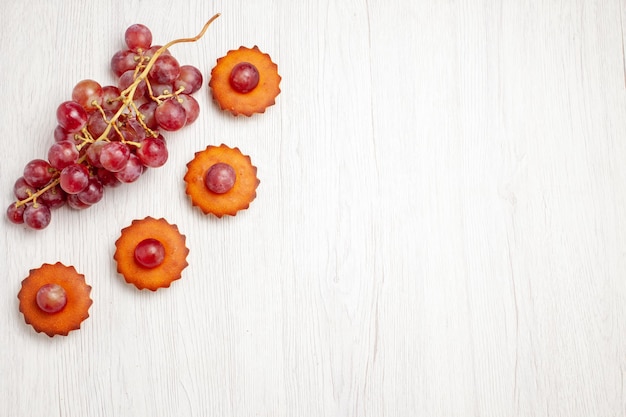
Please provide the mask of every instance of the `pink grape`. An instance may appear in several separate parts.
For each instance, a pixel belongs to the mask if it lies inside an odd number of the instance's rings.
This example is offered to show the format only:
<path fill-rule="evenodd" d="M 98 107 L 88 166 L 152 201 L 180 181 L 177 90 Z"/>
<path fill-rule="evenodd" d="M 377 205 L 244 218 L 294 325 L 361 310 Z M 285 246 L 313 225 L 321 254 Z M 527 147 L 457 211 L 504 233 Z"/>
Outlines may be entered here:
<path fill-rule="evenodd" d="M 36 294 L 36 304 L 43 312 L 51 314 L 57 313 L 64 309 L 67 303 L 67 295 L 65 289 L 57 283 L 49 283 L 40 287 Z"/>
<path fill-rule="evenodd" d="M 128 146 L 120 142 L 110 142 L 103 146 L 100 152 L 100 165 L 107 170 L 113 172 L 121 171 L 125 166 L 131 154 Z"/>
<path fill-rule="evenodd" d="M 142 49 L 143 50 L 147 50 L 151 47 L 152 39 L 152 34 L 148 27 L 142 24 L 133 24 L 126 29 L 125 34 L 125 41 L 129 49 L 134 50 Z"/>
<path fill-rule="evenodd" d="M 180 67 L 180 72 L 178 78 L 174 82 L 174 90 L 177 91 L 182 87 L 185 89 L 181 93 L 188 94 L 192 94 L 199 90 L 203 83 L 203 78 L 202 74 L 199 69 L 191 65 L 184 65 Z"/>
<path fill-rule="evenodd" d="M 64 167 L 60 174 L 59 181 L 60 187 L 68 194 L 76 194 L 78 193 L 87 187 L 89 179 L 89 173 L 87 169 L 83 164 L 75 163 Z"/>
<path fill-rule="evenodd" d="M 170 98 L 158 105 L 155 111 L 155 119 L 158 125 L 163 129 L 169 131 L 175 131 L 181 129 L 186 124 L 186 113 L 184 107 L 174 98 Z"/>
<path fill-rule="evenodd" d="M 86 111 L 81 105 L 74 101 L 67 101 L 62 103 L 58 106 L 56 114 L 58 123 L 68 132 L 74 133 L 79 131 L 86 126 L 88 116 Z"/>
<path fill-rule="evenodd" d="M 229 80 L 231 87 L 236 91 L 240 93 L 248 93 L 258 86 L 259 78 L 259 73 L 257 68 L 252 64 L 247 62 L 243 62 L 238 64 L 232 69 Z"/>
<path fill-rule="evenodd" d="M 18 207 L 16 203 L 12 203 L 7 209 L 7 216 L 9 220 L 13 223 L 18 224 L 24 224 L 24 213 L 26 206 L 22 205 Z"/>
<path fill-rule="evenodd" d="M 49 183 L 55 171 L 53 167 L 46 161 L 41 159 L 36 159 L 31 161 L 26 165 L 24 169 L 23 176 L 27 183 L 36 188 L 42 187 Z"/>
<path fill-rule="evenodd" d="M 130 154 L 126 164 L 123 169 L 114 173 L 115 177 L 120 181 L 124 183 L 130 183 L 136 181 L 140 177 L 144 170 L 144 166 L 139 159 L 135 154 Z"/>
<path fill-rule="evenodd" d="M 137 149 L 136 154 L 142 164 L 148 167 L 154 168 L 162 166 L 165 164 L 168 158 L 168 152 L 166 143 L 164 137 L 160 135 L 157 137 L 148 137 L 141 141 L 141 146 Z"/>
<path fill-rule="evenodd" d="M 180 74 L 180 66 L 177 60 L 172 56 L 163 54 L 158 57 L 154 63 L 153 67 L 150 70 L 148 75 L 151 81 L 161 84 L 172 84 Z"/>
<path fill-rule="evenodd" d="M 185 110 L 186 117 L 185 126 L 193 123 L 198 118 L 200 111 L 200 107 L 198 103 L 194 97 L 190 95 L 186 94 L 179 94 L 178 99 L 182 105 Z"/>
<path fill-rule="evenodd" d="M 151 269 L 161 265 L 165 258 L 165 249 L 162 243 L 156 239 L 152 238 L 147 238 L 138 243 L 135 248 L 134 255 L 135 260 L 142 266 L 146 268 Z"/>
<path fill-rule="evenodd" d="M 232 166 L 222 162 L 220 162 L 213 165 L 208 169 L 204 179 L 205 185 L 210 191 L 219 194 L 225 193 L 232 189 L 236 180 L 236 173 Z"/>
<path fill-rule="evenodd" d="M 51 212 L 49 208 L 42 204 L 39 203 L 35 204 L 31 204 L 27 205 L 24 211 L 23 215 L 24 223 L 33 229 L 39 230 L 43 229 L 49 225 L 51 218 Z"/>
<path fill-rule="evenodd" d="M 103 90 L 101 85 L 95 81 L 88 78 L 77 83 L 72 90 L 72 99 L 84 108 L 88 112 L 95 111 L 102 104 L 103 96 Z"/>
<path fill-rule="evenodd" d="M 56 142 L 49 147 L 48 156 L 48 160 L 51 166 L 56 169 L 61 170 L 67 166 L 76 162 L 79 156 L 79 152 L 74 142 L 75 141 L 64 141 Z"/>

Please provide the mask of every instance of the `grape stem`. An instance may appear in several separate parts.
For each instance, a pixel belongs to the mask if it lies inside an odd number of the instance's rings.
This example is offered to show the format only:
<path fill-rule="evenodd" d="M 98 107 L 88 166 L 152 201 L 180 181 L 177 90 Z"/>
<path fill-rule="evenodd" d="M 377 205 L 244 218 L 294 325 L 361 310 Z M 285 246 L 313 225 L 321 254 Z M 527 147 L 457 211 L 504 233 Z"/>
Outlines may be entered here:
<path fill-rule="evenodd" d="M 120 109 L 107 122 L 107 126 L 99 137 L 90 141 L 85 141 L 93 143 L 106 139 L 110 131 L 116 127 L 115 123 L 131 106 L 135 108 L 133 100 L 134 95 L 137 88 L 142 81 L 147 81 L 148 74 L 158 57 L 169 48 L 174 45 L 182 43 L 192 43 L 197 41 L 202 38 L 210 26 L 221 14 L 217 13 L 206 22 L 202 29 L 196 36 L 189 38 L 182 38 L 173 40 L 167 43 L 158 49 L 149 60 L 147 64 L 135 79 L 131 85 L 121 92 L 119 98 L 123 103 Z M 16 202 L 14 207 L 19 207 L 30 202 L 36 203 L 37 198 L 60 183 L 59 173 L 57 172 L 55 178 L 44 187 L 34 193 L 30 194 L 28 198 Z M 86 159 L 86 155 L 78 159 L 77 163 L 82 163 Z M 128 142 L 133 145 L 140 146 L 140 144 L 133 142 Z"/>

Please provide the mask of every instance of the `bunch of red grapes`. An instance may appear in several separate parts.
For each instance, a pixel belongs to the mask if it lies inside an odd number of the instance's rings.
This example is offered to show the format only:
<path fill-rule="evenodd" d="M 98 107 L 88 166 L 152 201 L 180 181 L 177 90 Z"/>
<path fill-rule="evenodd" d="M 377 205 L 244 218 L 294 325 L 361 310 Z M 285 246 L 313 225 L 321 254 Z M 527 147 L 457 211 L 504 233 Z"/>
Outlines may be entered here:
<path fill-rule="evenodd" d="M 24 224 L 33 229 L 42 229 L 50 224 L 52 210 L 66 204 L 75 209 L 84 209 L 100 201 L 106 188 L 136 181 L 147 169 L 163 166 L 168 158 L 167 144 L 160 131 L 176 131 L 194 122 L 198 118 L 200 107 L 192 95 L 204 84 L 201 72 L 194 66 L 180 64 L 165 47 L 153 46 L 151 31 L 144 25 L 134 24 L 125 31 L 126 48 L 115 53 L 111 60 L 111 69 L 117 77 L 117 85 L 102 86 L 94 80 L 86 79 L 76 84 L 72 91 L 71 100 L 60 103 L 56 112 L 57 126 L 54 131 L 54 142 L 48 150 L 47 159 L 35 159 L 27 163 L 21 176 L 14 184 L 15 202 L 8 207 L 7 216 L 13 223 Z"/>

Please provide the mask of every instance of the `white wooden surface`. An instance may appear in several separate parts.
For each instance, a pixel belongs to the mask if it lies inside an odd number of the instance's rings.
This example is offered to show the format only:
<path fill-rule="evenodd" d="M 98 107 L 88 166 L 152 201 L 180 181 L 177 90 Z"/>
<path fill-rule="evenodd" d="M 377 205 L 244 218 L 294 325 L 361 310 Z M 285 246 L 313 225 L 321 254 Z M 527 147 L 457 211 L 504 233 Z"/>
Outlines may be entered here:
<path fill-rule="evenodd" d="M 0 282 L 0 416 L 626 416 L 626 76 L 624 52 L 625 1 L 399 0 L 302 1 L 101 0 L 93 2 L 7 0 L 2 6 L 0 84 L 2 94 L 0 168 L 3 208 L 11 202 L 13 185 L 28 160 L 45 156 L 55 124 L 55 109 L 79 79 L 92 78 L 110 84 L 109 59 L 122 45 L 124 28 L 137 21 L 150 26 L 156 43 L 194 35 L 213 13 L 223 13 L 199 43 L 172 48 L 179 61 L 199 66 L 207 77 L 216 59 L 240 45 L 258 46 L 273 57 L 283 78 L 277 105 L 250 119 L 229 117 L 213 105 L 206 86 L 196 95 L 203 109 L 198 123 L 169 136 L 170 160 L 135 183 L 110 191 L 97 206 L 82 212 L 61 208 L 46 231 L 32 232 L 3 220 L 0 240 L 4 274 Z M 153 293 L 136 291 L 116 274 L 112 254 L 121 227 L 149 215 L 175 222 L 187 237 L 190 266 L 171 288 Z M 248 211 L 220 220 L 201 215 L 185 198 L 182 177 L 194 152 L 221 142 L 250 154 L 261 179 L 258 196 Z M 52 339 L 32 331 L 17 309 L 17 292 L 29 269 L 57 261 L 75 266 L 93 287 L 90 315 L 80 331 Z"/>

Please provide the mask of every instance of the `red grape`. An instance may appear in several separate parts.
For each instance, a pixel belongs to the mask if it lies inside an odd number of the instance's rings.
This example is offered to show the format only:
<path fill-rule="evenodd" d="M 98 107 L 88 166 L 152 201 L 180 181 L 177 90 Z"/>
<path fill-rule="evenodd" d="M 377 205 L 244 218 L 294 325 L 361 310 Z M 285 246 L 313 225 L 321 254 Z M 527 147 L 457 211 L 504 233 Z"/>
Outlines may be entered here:
<path fill-rule="evenodd" d="M 126 141 L 138 142 L 146 137 L 146 131 L 139 121 L 135 118 L 130 118 L 125 120 L 123 124 L 120 128 L 120 130 Z"/>
<path fill-rule="evenodd" d="M 71 208 L 77 210 L 82 210 L 90 207 L 92 206 L 83 202 L 78 198 L 78 194 L 71 194 L 67 196 L 67 205 Z"/>
<path fill-rule="evenodd" d="M 94 139 L 98 139 L 104 132 L 108 126 L 107 120 L 110 120 L 114 115 L 113 111 L 105 110 L 104 113 L 104 118 L 101 112 L 94 112 L 89 116 L 87 124 L 87 129 Z M 115 137 L 115 133 L 114 129 L 110 129 L 107 138 L 111 139 Z"/>
<path fill-rule="evenodd" d="M 61 172 L 59 179 L 60 180 L 59 185 L 67 194 L 76 194 L 83 190 L 87 187 L 89 179 L 89 173 L 87 169 L 84 165 L 77 163 L 66 166 Z"/>
<path fill-rule="evenodd" d="M 103 146 L 100 152 L 100 164 L 108 171 L 115 172 L 123 170 L 130 156 L 130 151 L 127 145 L 120 142 L 110 142 Z"/>
<path fill-rule="evenodd" d="M 101 182 L 95 177 L 90 177 L 86 188 L 81 191 L 77 194 L 77 198 L 83 203 L 88 205 L 92 205 L 98 202 L 103 198 L 104 188 Z"/>
<path fill-rule="evenodd" d="M 186 117 L 185 126 L 193 123 L 198 118 L 200 111 L 200 107 L 197 101 L 193 96 L 186 94 L 179 94 L 178 99 L 182 105 L 185 110 Z"/>
<path fill-rule="evenodd" d="M 65 289 L 61 286 L 55 283 L 49 283 L 51 284 L 46 284 L 39 288 L 36 295 L 36 304 L 43 312 L 52 314 L 57 313 L 64 309 L 67 303 L 67 295 Z"/>
<path fill-rule="evenodd" d="M 155 119 L 158 125 L 163 129 L 169 131 L 175 131 L 181 129 L 186 124 L 186 113 L 184 107 L 174 98 L 170 98 L 161 103 L 155 110 Z"/>
<path fill-rule="evenodd" d="M 102 104 L 103 96 L 103 90 L 101 85 L 96 81 L 89 79 L 85 79 L 76 84 L 72 92 L 72 100 L 76 101 L 80 105 L 88 112 L 94 111 Z"/>
<path fill-rule="evenodd" d="M 177 60 L 172 55 L 160 55 L 156 60 L 148 75 L 151 81 L 161 84 L 172 84 L 180 74 L 180 66 Z"/>
<path fill-rule="evenodd" d="M 108 143 L 103 141 L 99 141 L 91 144 L 87 147 L 86 152 L 86 158 L 88 163 L 92 166 L 98 168 L 102 167 L 100 160 L 100 156 L 102 148 Z"/>
<path fill-rule="evenodd" d="M 144 166 L 139 159 L 135 154 L 130 154 L 130 155 L 123 169 L 114 173 L 115 177 L 120 181 L 124 183 L 130 183 L 136 181 L 140 177 L 144 170 Z"/>
<path fill-rule="evenodd" d="M 121 75 L 118 81 L 119 90 L 124 91 L 133 84 L 135 80 L 135 74 L 134 70 L 128 70 Z M 140 81 L 136 88 L 133 96 L 133 100 L 137 100 L 145 95 L 147 88 L 145 81 Z"/>
<path fill-rule="evenodd" d="M 141 141 L 141 146 L 137 149 L 136 154 L 143 165 L 153 168 L 159 167 L 165 164 L 168 158 L 168 152 L 166 143 L 164 137 L 160 135 L 157 137 L 148 137 Z"/>
<path fill-rule="evenodd" d="M 141 241 L 135 248 L 134 257 L 138 264 L 149 269 L 159 266 L 165 260 L 165 249 L 162 243 L 156 239 L 152 238 L 148 238 Z"/>
<path fill-rule="evenodd" d="M 108 110 L 112 112 L 116 112 L 122 107 L 123 103 L 119 98 L 121 93 L 120 89 L 116 86 L 111 85 L 103 87 L 103 95 L 102 106 L 104 110 Z"/>
<path fill-rule="evenodd" d="M 23 217 L 24 223 L 33 229 L 39 230 L 43 229 L 49 225 L 51 218 L 51 212 L 49 208 L 45 205 L 39 203 L 27 205 L 23 213 Z"/>
<path fill-rule="evenodd" d="M 54 131 L 54 138 L 56 142 L 64 141 L 65 140 L 69 140 L 74 141 L 75 139 L 76 134 L 73 132 L 67 132 L 62 126 L 58 125 L 57 125 Z"/>
<path fill-rule="evenodd" d="M 129 49 L 134 50 L 142 49 L 143 50 L 147 50 L 151 47 L 152 39 L 152 34 L 148 27 L 142 24 L 133 24 L 126 29 L 125 36 L 125 41 Z"/>
<path fill-rule="evenodd" d="M 81 105 L 74 101 L 66 101 L 57 106 L 57 120 L 62 127 L 67 131 L 71 133 L 75 133 L 81 130 L 87 123 L 87 112 L 83 109 Z"/>
<path fill-rule="evenodd" d="M 11 203 L 11 204 L 7 209 L 7 216 L 9 220 L 13 223 L 17 224 L 21 224 L 24 223 L 24 215 L 25 207 L 26 206 L 22 205 L 18 207 L 15 203 Z"/>
<path fill-rule="evenodd" d="M 64 141 L 56 142 L 49 147 L 48 155 L 48 159 L 51 166 L 56 169 L 60 170 L 71 164 L 76 162 L 79 156 L 79 152 L 74 142 L 75 141 Z"/>
<path fill-rule="evenodd" d="M 23 177 L 19 177 L 14 184 L 13 190 L 15 197 L 19 200 L 24 200 L 28 198 L 37 191 L 36 189 L 27 182 Z"/>
<path fill-rule="evenodd" d="M 259 73 L 257 68 L 252 64 L 247 62 L 243 62 L 238 64 L 232 69 L 229 80 L 231 87 L 236 91 L 240 93 L 248 93 L 258 86 L 259 78 Z"/>
<path fill-rule="evenodd" d="M 154 113 L 157 107 L 157 103 L 153 101 L 148 101 L 140 106 L 138 110 L 143 116 L 143 121 L 147 127 L 153 130 L 159 128 L 154 116 Z"/>
<path fill-rule="evenodd" d="M 86 111 L 81 105 L 74 101 L 67 101 L 62 103 L 58 106 L 56 115 L 58 123 L 68 132 L 74 133 L 79 131 L 86 126 L 88 116 Z"/>
<path fill-rule="evenodd" d="M 125 72 L 129 70 L 133 70 L 134 71 L 137 65 L 137 56 L 134 51 L 128 50 L 120 50 L 114 54 L 111 60 L 111 68 L 117 77 L 121 76 Z"/>
<path fill-rule="evenodd" d="M 222 194 L 228 192 L 234 186 L 236 178 L 235 170 L 228 164 L 220 162 L 211 166 L 207 172 L 204 179 L 205 185 L 210 191 L 218 194 Z"/>
<path fill-rule="evenodd" d="M 99 168 L 96 173 L 97 177 L 104 187 L 110 187 L 112 188 L 118 186 L 122 183 L 115 177 L 114 173 L 103 168 Z"/>
<path fill-rule="evenodd" d="M 174 89 L 172 85 L 173 84 L 167 84 L 151 83 L 152 96 L 157 97 L 165 95 L 169 95 L 174 93 Z"/>
<path fill-rule="evenodd" d="M 185 89 L 181 93 L 189 94 L 193 94 L 201 88 L 203 82 L 203 78 L 202 74 L 199 69 L 191 65 L 184 65 L 180 67 L 180 72 L 178 78 L 174 82 L 174 90 L 177 91 L 182 87 Z"/>
<path fill-rule="evenodd" d="M 26 165 L 24 169 L 23 176 L 27 183 L 36 188 L 42 187 L 48 184 L 52 178 L 53 174 L 56 171 L 52 167 L 47 161 L 40 159 L 36 159 L 31 161 Z"/>
<path fill-rule="evenodd" d="M 51 209 L 55 209 L 64 205 L 66 201 L 67 195 L 61 188 L 58 184 L 48 189 L 38 197 L 38 201 L 46 205 Z"/>

